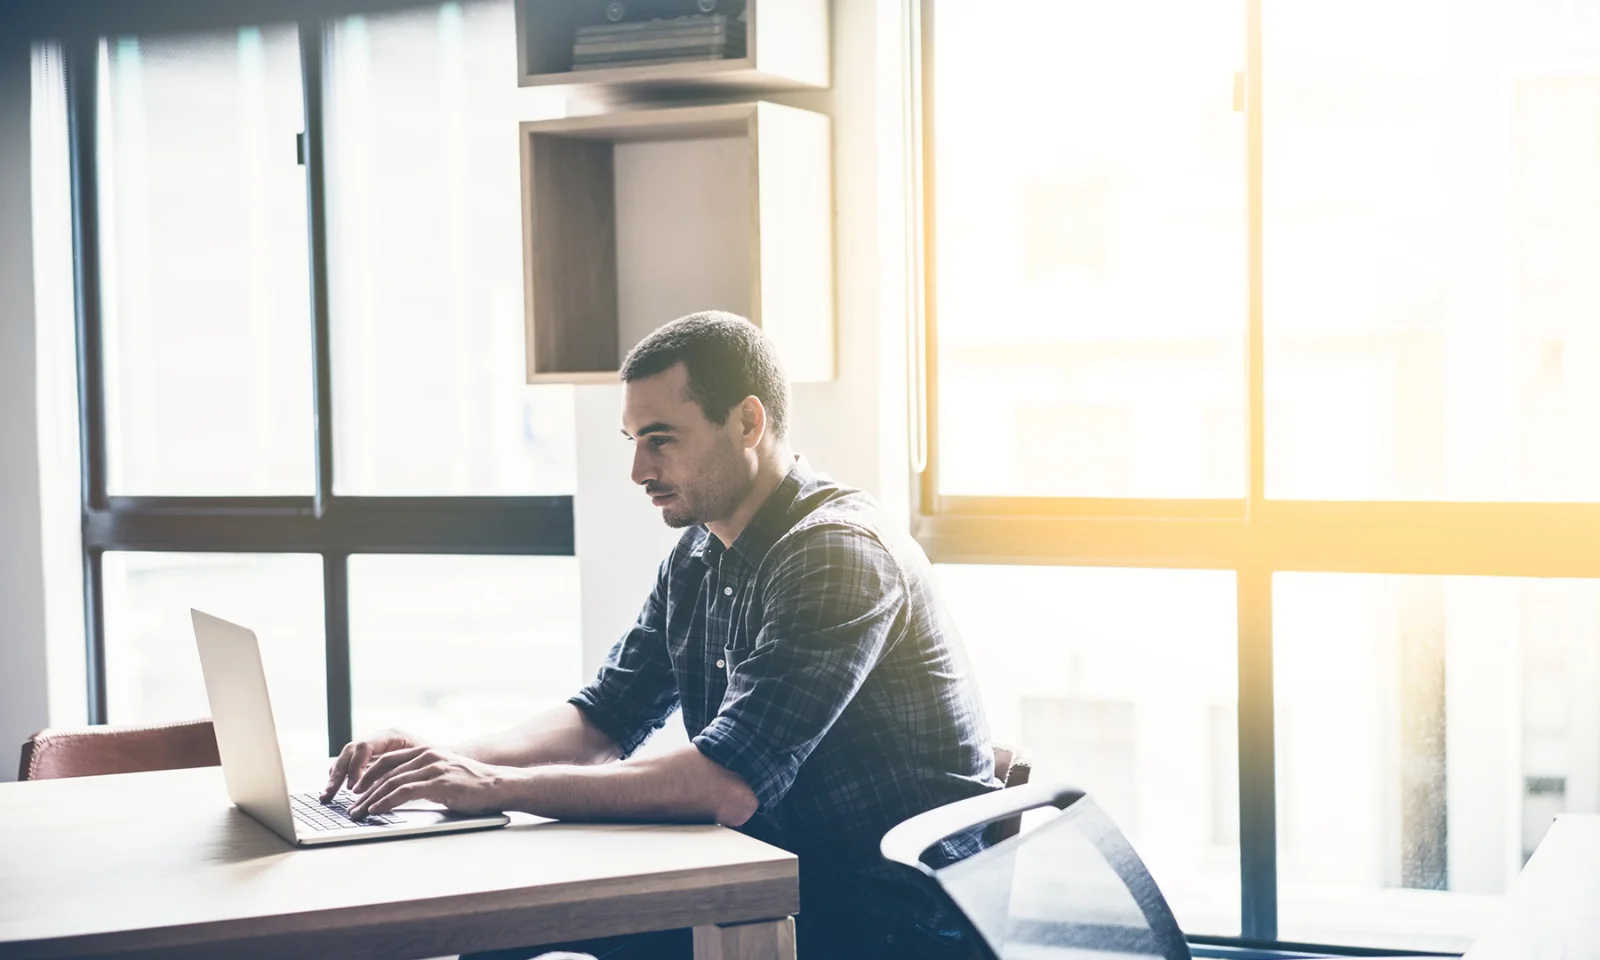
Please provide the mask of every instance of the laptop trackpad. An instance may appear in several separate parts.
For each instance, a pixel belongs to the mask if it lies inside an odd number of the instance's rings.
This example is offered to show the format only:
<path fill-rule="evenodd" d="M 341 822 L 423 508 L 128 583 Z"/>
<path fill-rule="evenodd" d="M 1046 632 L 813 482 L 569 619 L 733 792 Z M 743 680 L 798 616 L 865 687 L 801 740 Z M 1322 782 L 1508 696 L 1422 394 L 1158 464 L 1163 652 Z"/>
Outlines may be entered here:
<path fill-rule="evenodd" d="M 431 801 L 415 800 L 404 803 L 388 812 L 394 815 L 401 817 L 406 825 L 429 825 L 482 817 L 492 817 L 496 814 L 466 814 L 449 811 L 445 806 Z"/>

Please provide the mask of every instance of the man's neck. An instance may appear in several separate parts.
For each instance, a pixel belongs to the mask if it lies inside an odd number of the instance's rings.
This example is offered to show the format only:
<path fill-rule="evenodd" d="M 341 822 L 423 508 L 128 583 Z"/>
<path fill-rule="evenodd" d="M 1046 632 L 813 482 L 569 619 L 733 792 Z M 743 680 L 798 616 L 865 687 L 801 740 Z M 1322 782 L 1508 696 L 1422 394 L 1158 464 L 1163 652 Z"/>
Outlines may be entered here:
<path fill-rule="evenodd" d="M 784 478 L 793 465 L 795 457 L 785 444 L 771 456 L 762 459 L 750 491 L 731 515 L 721 520 L 707 523 L 707 528 L 726 548 L 731 547 Z"/>

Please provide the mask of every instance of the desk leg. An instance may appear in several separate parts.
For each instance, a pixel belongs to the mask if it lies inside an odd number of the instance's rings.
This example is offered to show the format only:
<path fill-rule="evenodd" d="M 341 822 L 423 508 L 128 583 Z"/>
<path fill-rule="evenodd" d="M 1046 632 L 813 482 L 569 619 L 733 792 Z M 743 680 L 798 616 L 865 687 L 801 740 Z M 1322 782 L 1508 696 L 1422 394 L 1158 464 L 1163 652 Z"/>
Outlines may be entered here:
<path fill-rule="evenodd" d="M 698 926 L 693 929 L 694 960 L 796 960 L 794 921 L 791 917 L 778 920 L 723 926 Z"/>

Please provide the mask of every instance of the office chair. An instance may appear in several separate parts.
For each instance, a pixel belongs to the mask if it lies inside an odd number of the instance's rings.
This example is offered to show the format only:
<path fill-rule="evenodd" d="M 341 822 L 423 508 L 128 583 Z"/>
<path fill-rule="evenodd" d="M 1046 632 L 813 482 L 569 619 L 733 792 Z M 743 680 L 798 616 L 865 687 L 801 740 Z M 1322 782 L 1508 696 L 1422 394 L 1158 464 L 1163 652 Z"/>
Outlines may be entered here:
<path fill-rule="evenodd" d="M 1141 860 L 1106 814 L 1080 790 L 1040 782 L 994 792 L 943 806 L 913 817 L 890 830 L 880 844 L 883 857 L 914 872 L 935 896 L 953 905 L 982 946 L 979 954 L 991 960 L 1061 960 L 1113 956 L 1192 960 L 1188 946 L 1166 902 Z M 1025 811 L 1049 806 L 1062 811 L 1050 821 L 954 864 L 935 870 L 922 862 L 921 855 L 943 838 L 1021 815 Z"/>
<path fill-rule="evenodd" d="M 1021 748 L 1014 745 L 992 744 L 992 750 L 995 762 L 994 776 L 1007 788 L 1023 785 L 1029 782 L 1032 766 L 1031 757 Z M 1015 836 L 1020 832 L 1021 815 L 989 824 L 985 829 L 984 836 L 988 845 L 993 846 L 1010 837 Z"/>
<path fill-rule="evenodd" d="M 39 731 L 22 744 L 18 780 L 36 780 L 212 766 L 220 764 L 212 720 L 204 719 L 156 725 L 115 727 L 103 726 Z"/>

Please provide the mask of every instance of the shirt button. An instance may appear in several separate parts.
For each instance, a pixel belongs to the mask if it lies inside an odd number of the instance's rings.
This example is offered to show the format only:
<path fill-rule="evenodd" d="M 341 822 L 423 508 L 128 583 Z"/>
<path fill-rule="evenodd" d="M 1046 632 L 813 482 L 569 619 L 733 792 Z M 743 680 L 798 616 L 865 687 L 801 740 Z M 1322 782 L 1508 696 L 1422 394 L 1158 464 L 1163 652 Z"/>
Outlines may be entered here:
<path fill-rule="evenodd" d="M 725 668 L 725 661 L 722 659 L 718 659 L 716 662 L 716 667 L 721 668 Z"/>
<path fill-rule="evenodd" d="M 732 586 L 726 586 L 723 591 L 725 595 L 730 596 L 734 593 Z"/>

